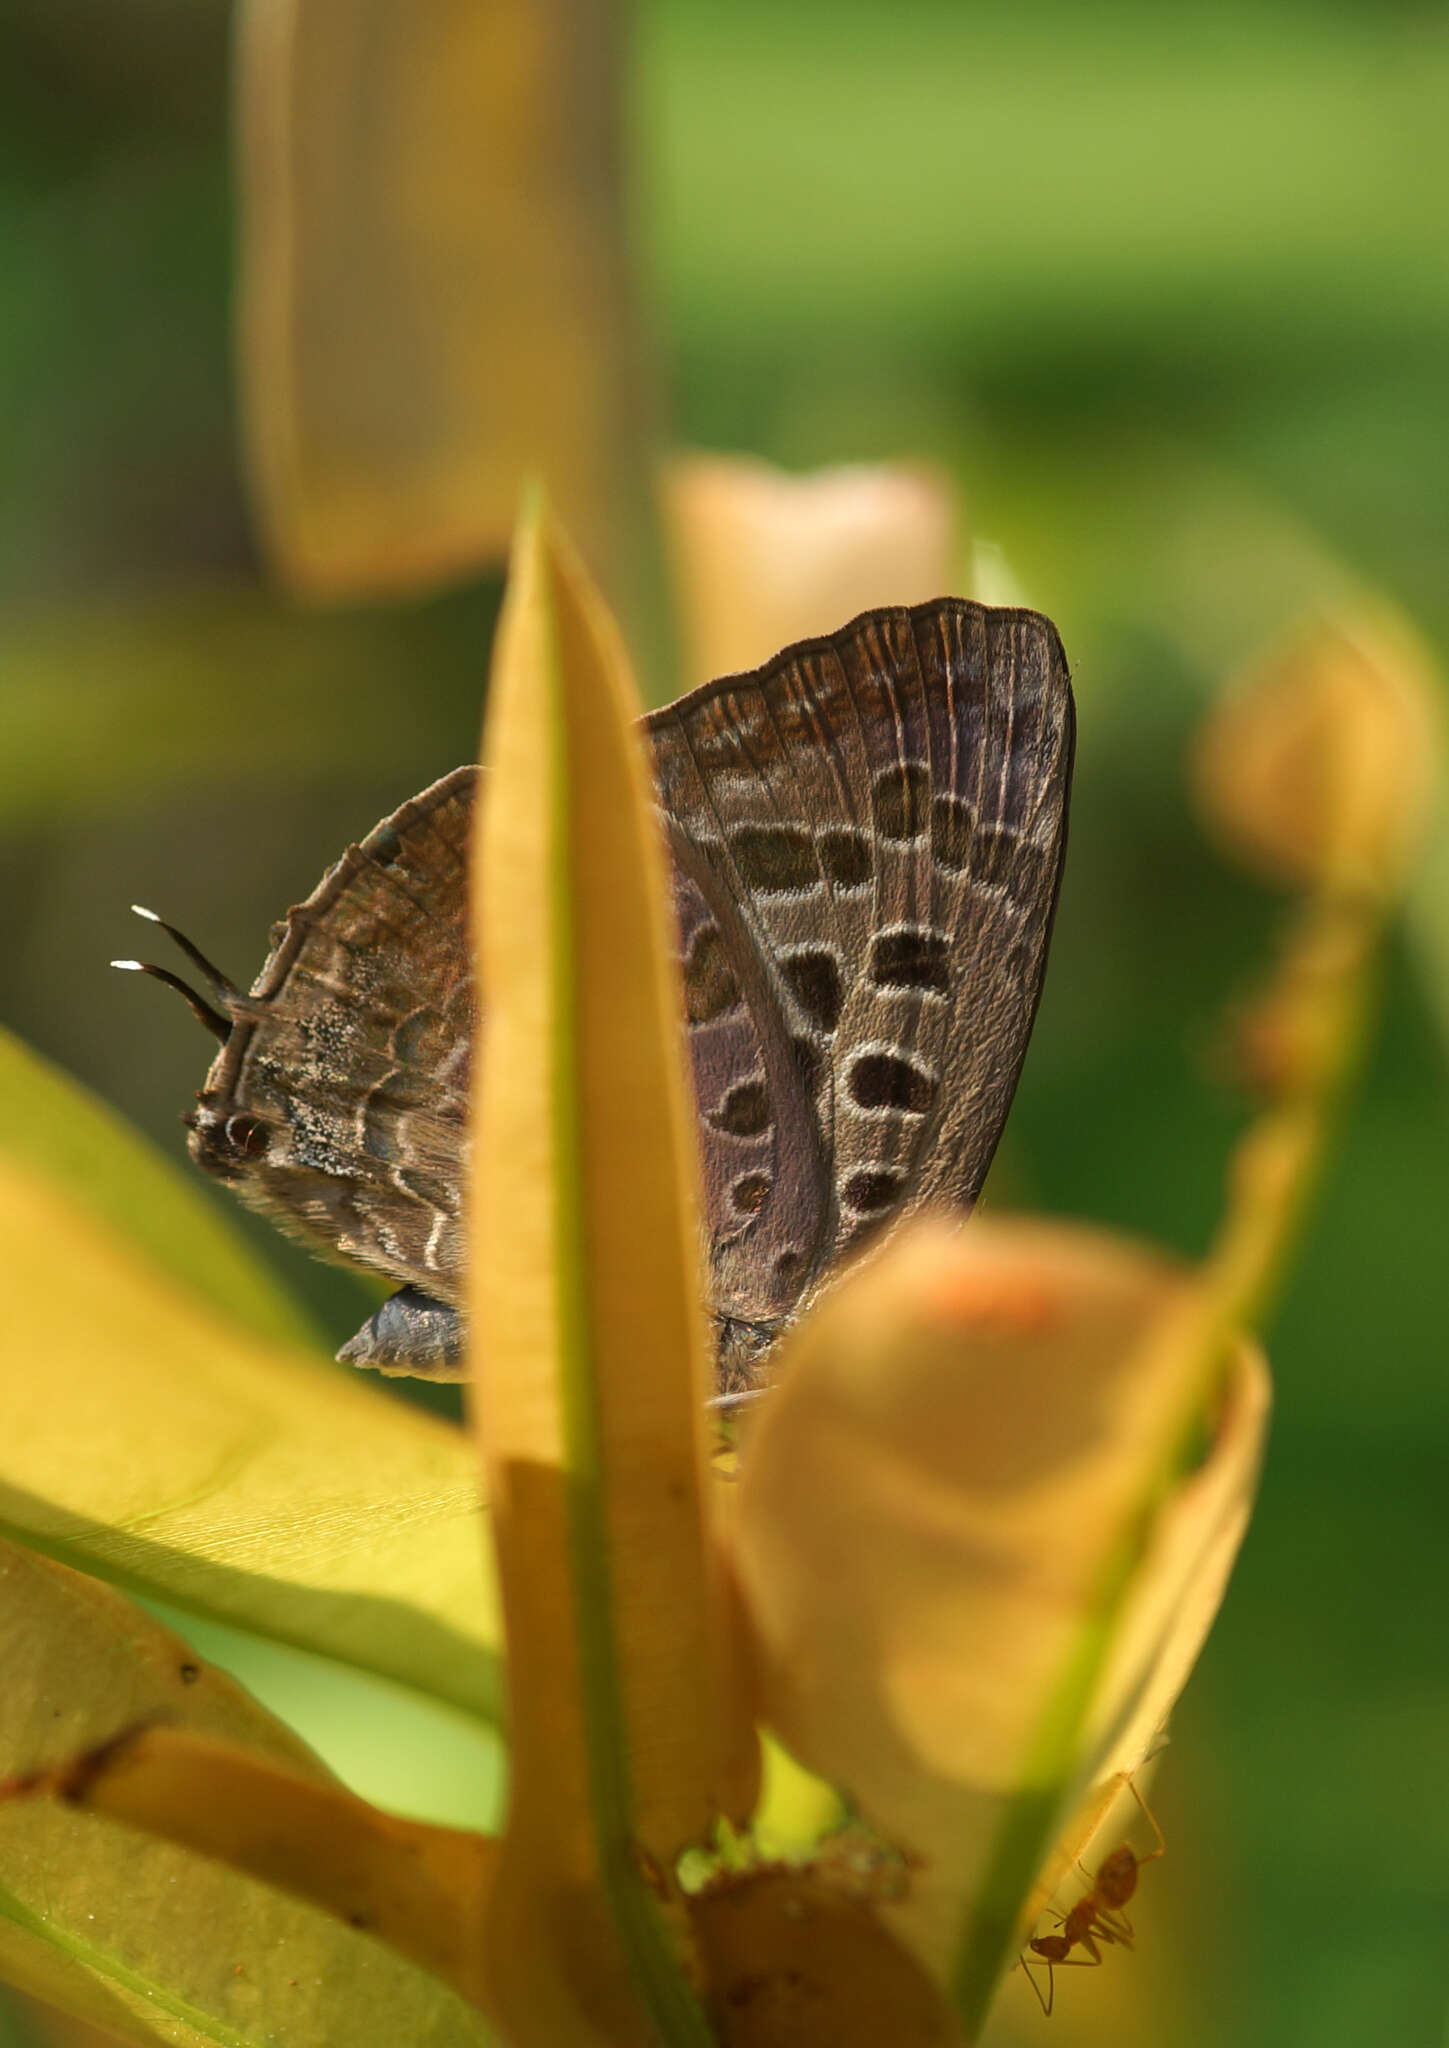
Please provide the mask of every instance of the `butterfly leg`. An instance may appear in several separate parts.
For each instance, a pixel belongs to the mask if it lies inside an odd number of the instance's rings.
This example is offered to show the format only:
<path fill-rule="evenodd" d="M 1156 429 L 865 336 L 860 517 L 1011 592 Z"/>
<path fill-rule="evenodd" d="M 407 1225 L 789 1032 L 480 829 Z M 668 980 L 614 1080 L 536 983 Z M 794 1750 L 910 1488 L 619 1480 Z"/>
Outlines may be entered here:
<path fill-rule="evenodd" d="M 454 1380 L 465 1377 L 465 1332 L 459 1310 L 439 1302 L 413 1286 L 405 1286 L 386 1300 L 355 1335 L 335 1355 L 343 1362 L 377 1370 L 388 1375 Z"/>

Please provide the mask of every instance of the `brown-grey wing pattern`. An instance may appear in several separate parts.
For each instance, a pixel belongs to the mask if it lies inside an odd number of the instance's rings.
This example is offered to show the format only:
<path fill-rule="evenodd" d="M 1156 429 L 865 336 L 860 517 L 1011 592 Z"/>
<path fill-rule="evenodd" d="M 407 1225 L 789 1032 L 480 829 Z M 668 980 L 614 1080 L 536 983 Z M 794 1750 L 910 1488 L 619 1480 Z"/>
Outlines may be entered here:
<path fill-rule="evenodd" d="M 663 820 L 672 857 L 679 954 L 710 1245 L 712 1306 L 721 1325 L 770 1326 L 784 1320 L 797 1300 L 828 1202 L 819 1126 L 807 1076 L 818 1063 L 810 1041 L 782 1009 L 775 972 L 717 871 L 672 816 Z M 735 1352 L 746 1358 L 754 1346 L 747 1337 L 720 1330 L 722 1376 L 731 1380 Z"/>
<path fill-rule="evenodd" d="M 792 692 L 785 672 L 804 650 L 793 650 L 761 672 L 708 685 L 647 718 L 657 787 L 674 858 L 686 1011 L 700 1125 L 716 1314 L 752 1325 L 777 1326 L 792 1312 L 829 1239 L 832 1200 L 829 1171 L 831 1044 L 842 986 L 837 962 L 866 913 L 852 902 L 869 867 L 864 834 L 853 827 L 850 795 L 806 692 Z M 728 1008 L 703 1025 L 698 1013 L 715 1006 L 706 989 L 722 972 Z M 821 862 L 832 857 L 845 883 L 838 895 Z M 822 819 L 834 827 L 829 852 L 814 828 Z"/>
<path fill-rule="evenodd" d="M 465 766 L 410 800 L 347 853 L 273 934 L 273 948 L 250 994 L 229 1001 L 233 1028 L 207 1077 L 192 1123 L 192 1156 L 257 1206 L 319 1247 L 376 1268 L 447 1303 L 461 1302 L 464 1266 L 461 1214 L 469 1068 L 476 1018 L 466 905 L 467 839 L 478 771 Z"/>
<path fill-rule="evenodd" d="M 969 1207 L 980 1192 L 1014 1093 L 1038 1003 L 1063 862 L 1075 725 L 1066 659 L 1051 622 L 1031 611 L 947 601 L 863 619 L 855 633 L 840 636 L 839 656 L 866 760 L 876 864 L 873 931 L 840 1017 L 834 1160 L 839 1204 L 833 1258 L 883 1218 L 945 1200 Z"/>
<path fill-rule="evenodd" d="M 1036 614 L 948 600 L 866 614 L 834 635 L 787 650 L 759 672 L 711 684 L 649 718 L 659 792 L 687 871 L 736 987 L 758 1055 L 749 1097 L 754 1153 L 731 1179 L 712 1134 L 697 1029 L 691 1039 L 705 1128 L 707 1190 L 717 1296 L 763 1321 L 787 1314 L 843 1249 L 902 1210 L 931 1199 L 974 1200 L 998 1137 L 1035 1012 L 1064 844 L 1073 719 L 1066 664 L 1053 628 Z"/>

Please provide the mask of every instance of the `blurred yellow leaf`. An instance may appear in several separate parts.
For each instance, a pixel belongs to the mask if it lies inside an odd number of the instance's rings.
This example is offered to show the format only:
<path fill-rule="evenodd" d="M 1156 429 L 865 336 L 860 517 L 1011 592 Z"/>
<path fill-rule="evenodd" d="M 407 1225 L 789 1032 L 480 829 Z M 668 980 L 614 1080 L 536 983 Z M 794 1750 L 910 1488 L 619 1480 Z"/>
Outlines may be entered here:
<path fill-rule="evenodd" d="M 1156 1514 L 1138 1572 L 1128 1595 L 1087 1721 L 1089 1773 L 1096 1784 L 1137 1770 L 1149 1757 L 1197 1659 L 1220 1606 L 1252 1509 L 1271 1404 L 1271 1387 L 1264 1357 L 1255 1343 L 1239 1339 L 1210 1420 L 1210 1442 L 1202 1461 L 1179 1480 Z"/>
<path fill-rule="evenodd" d="M 928 601 L 957 587 L 955 507 L 947 478 L 926 466 L 844 466 L 794 476 L 759 459 L 687 453 L 673 458 L 664 472 L 664 491 L 690 685 L 755 667 L 794 641 L 831 631 L 868 607 Z"/>
<path fill-rule="evenodd" d="M 387 2048 L 486 2048 L 488 2034 L 477 2014 L 437 1980 L 336 1919 L 203 1858 L 46 1799 L 0 1804 L 0 1975 L 13 1984 L 131 2042 L 233 2048 L 262 2038 L 280 2048 Z M 0 1544 L 0 1778 L 60 1764 L 153 1715 L 219 1743 L 240 1745 L 266 1768 L 313 1787 L 319 1799 L 350 1801 L 306 1748 L 237 1686 L 117 1592 L 43 1558 Z"/>
<path fill-rule="evenodd" d="M 240 16 L 241 362 L 252 483 L 264 533 L 281 573 L 298 590 L 325 597 L 404 590 L 463 575 L 505 552 L 522 478 L 539 467 L 604 573 L 614 570 L 639 507 L 636 400 L 617 130 L 621 26 L 614 7 L 557 0 L 494 0 L 486 8 L 446 0 L 248 0 Z"/>
<path fill-rule="evenodd" d="M 306 1341 L 310 1333 L 304 1313 L 290 1303 L 262 1263 L 206 1197 L 195 1174 L 180 1172 L 108 1106 L 0 1027 L 0 1152 L 27 1170 L 43 1174 L 88 1207 L 110 1228 L 127 1236 L 166 1273 L 183 1279 L 256 1335 L 282 1342 Z"/>
<path fill-rule="evenodd" d="M 1208 1262 L 1210 1290 L 1228 1318 L 1256 1321 L 1278 1280 L 1326 1153 L 1336 1110 L 1365 1038 L 1381 941 L 1420 855 L 1442 772 L 1441 721 L 1426 656 L 1401 620 L 1363 611 L 1303 628 L 1255 668 L 1208 720 L 1198 753 L 1199 794 L 1210 821 L 1248 863 L 1299 886 L 1303 898 L 1267 983 L 1236 1021 L 1238 1065 L 1266 1103 L 1229 1160 L 1229 1202 Z"/>
<path fill-rule="evenodd" d="M 0 1161 L 0 1235 L 10 1267 L 6 1346 L 0 1362 L 0 1526 L 5 1533 L 134 1590 L 378 1672 L 492 1720 L 500 1708 L 495 1629 L 475 1460 L 463 1433 L 400 1405 L 308 1352 L 261 1344 L 136 1258 L 127 1243 L 47 1179 Z"/>
<path fill-rule="evenodd" d="M 1084 1864 L 1090 1870 L 1103 1852 L 1144 1829 L 1132 1788 L 1159 1745 L 1168 1716 L 1185 1685 L 1221 1604 L 1250 1513 L 1271 1401 L 1266 1364 L 1256 1345 L 1238 1346 L 1213 1423 L 1210 1453 L 1173 1491 L 1156 1519 L 1140 1569 L 1136 1574 L 1085 1724 L 1083 1778 L 1088 1782 L 1041 1870 L 1021 1917 L 1023 1936 Z"/>
<path fill-rule="evenodd" d="M 663 867 L 623 650 L 577 564 L 544 514 L 527 522 L 517 544 L 495 658 L 485 750 L 491 770 L 474 877 L 488 1041 L 476 1111 L 472 1306 L 476 1399 L 505 1598 L 512 1749 L 511 1803 L 487 1952 L 491 1987 L 517 2043 L 642 2037 L 645 2011 L 670 2040 L 707 2041 L 641 1858 L 665 1893 L 673 1858 L 722 1812 L 742 1817 L 753 1794 L 754 1736 L 738 1695 L 707 1485 L 706 1397 L 712 1391 L 700 1311 L 699 1230 Z"/>
<path fill-rule="evenodd" d="M 1310 623 L 1285 640 L 1224 696 L 1202 732 L 1196 768 L 1200 801 L 1209 821 L 1249 863 L 1280 879 L 1376 898 L 1395 896 L 1420 849 L 1438 777 L 1440 723 L 1428 655 L 1398 618 L 1361 612 Z"/>
<path fill-rule="evenodd" d="M 456 745 L 452 690 L 414 692 L 405 719 L 397 718 L 398 690 L 428 665 L 457 663 L 457 650 L 427 611 L 305 615 L 255 587 L 222 587 L 66 604 L 0 610 L 0 663 L 5 689 L 5 746 L 0 751 L 0 824 L 9 829 L 80 817 L 88 822 L 147 811 L 158 792 L 294 785 L 303 793 L 323 778 L 392 771 L 401 791 L 431 779 Z"/>

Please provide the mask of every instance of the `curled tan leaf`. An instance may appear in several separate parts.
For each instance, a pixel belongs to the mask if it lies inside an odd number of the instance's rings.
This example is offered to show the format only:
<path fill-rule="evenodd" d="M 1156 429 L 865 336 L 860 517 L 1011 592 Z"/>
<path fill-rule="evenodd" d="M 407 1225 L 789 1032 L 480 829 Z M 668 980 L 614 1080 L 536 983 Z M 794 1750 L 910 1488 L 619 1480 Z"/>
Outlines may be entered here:
<path fill-rule="evenodd" d="M 776 1866 L 731 1875 L 691 1899 L 689 1911 L 700 1960 L 706 1974 L 715 2033 L 724 2048 L 922 2048 L 959 2048 L 961 2037 L 950 2007 L 916 1960 L 888 1932 L 866 1902 L 853 1899 L 816 1872 Z"/>
<path fill-rule="evenodd" d="M 802 1329 L 746 1451 L 733 1553 L 755 1647 L 755 1680 L 762 1715 L 803 1763 L 846 1791 L 872 1826 L 920 1863 L 907 1898 L 882 1910 L 888 1922 L 944 1982 L 1001 1968 L 1059 1803 L 1077 1804 L 1148 1722 L 1159 1727 L 1214 1612 L 1251 1495 L 1263 1406 L 1248 1381 L 1195 1473 L 1176 1469 L 1184 1422 L 1206 1386 L 1196 1284 L 1171 1264 L 1121 1239 L 1075 1227 L 977 1218 L 968 1229 L 925 1223 L 848 1278 Z M 1002 1836 L 1024 1808 L 1040 1811 L 1040 1842 L 1014 1889 L 1002 1875 Z M 963 2013 L 982 2004 L 981 1987 L 960 1992 Z"/>

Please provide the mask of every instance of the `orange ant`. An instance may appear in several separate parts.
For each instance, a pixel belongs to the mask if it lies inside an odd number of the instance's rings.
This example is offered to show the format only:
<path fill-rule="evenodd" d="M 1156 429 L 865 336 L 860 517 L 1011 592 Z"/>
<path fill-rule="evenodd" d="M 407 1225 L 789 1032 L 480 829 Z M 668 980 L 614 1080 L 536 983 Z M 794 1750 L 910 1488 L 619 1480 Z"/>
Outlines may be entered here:
<path fill-rule="evenodd" d="M 1160 1827 L 1130 1777 L 1125 1782 L 1155 1836 L 1157 1847 L 1140 1858 L 1127 1842 L 1110 1853 L 1099 1866 L 1094 1882 L 1083 1869 L 1089 1888 L 1064 1916 L 1059 1916 L 1059 1932 L 1030 1939 L 1029 1950 L 1048 1966 L 1048 1993 L 1044 1999 L 1023 1955 L 1023 1968 L 1046 2017 L 1051 2015 L 1054 2003 L 1054 1971 L 1056 1967 L 1097 1967 L 1103 1962 L 1102 1945 L 1133 1946 L 1134 1929 L 1124 1910 L 1134 1895 L 1141 1866 L 1165 1855 L 1165 1841 Z M 1072 1957 L 1073 1948 L 1086 1949 L 1085 1956 Z"/>

